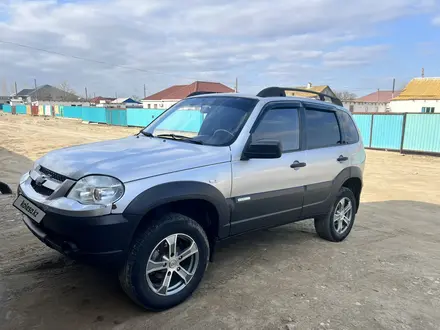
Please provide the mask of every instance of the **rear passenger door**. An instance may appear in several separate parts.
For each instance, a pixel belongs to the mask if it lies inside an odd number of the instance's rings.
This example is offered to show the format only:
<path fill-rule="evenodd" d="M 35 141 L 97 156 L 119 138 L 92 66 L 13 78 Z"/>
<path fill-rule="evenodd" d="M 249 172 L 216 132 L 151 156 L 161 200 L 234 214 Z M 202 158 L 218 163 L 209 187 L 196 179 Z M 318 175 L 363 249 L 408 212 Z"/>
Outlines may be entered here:
<path fill-rule="evenodd" d="M 345 168 L 349 167 L 349 156 L 344 145 L 342 133 L 336 109 L 330 105 L 325 105 L 305 104 L 305 128 L 304 132 L 305 136 L 307 153 L 307 167 L 305 168 L 307 184 L 305 191 L 302 218 L 306 218 L 321 214 L 327 213 L 332 200 L 331 196 L 335 179 Z"/>

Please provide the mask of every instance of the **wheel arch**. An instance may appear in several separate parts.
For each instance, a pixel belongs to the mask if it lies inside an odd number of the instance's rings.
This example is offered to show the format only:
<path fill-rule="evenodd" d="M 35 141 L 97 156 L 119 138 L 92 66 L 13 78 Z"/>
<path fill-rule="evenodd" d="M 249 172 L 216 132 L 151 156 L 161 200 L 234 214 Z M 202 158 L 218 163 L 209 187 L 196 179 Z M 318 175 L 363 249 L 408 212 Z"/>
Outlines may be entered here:
<path fill-rule="evenodd" d="M 206 183 L 191 181 L 180 181 L 161 184 L 146 190 L 137 196 L 125 209 L 124 213 L 137 215 L 141 216 L 139 223 L 137 224 L 135 232 L 141 227 L 146 225 L 150 222 L 152 218 L 156 218 L 165 212 L 174 212 L 181 213 L 191 218 L 199 223 L 207 233 L 209 239 L 224 238 L 229 235 L 230 217 L 230 209 L 223 194 L 216 188 Z"/>
<path fill-rule="evenodd" d="M 336 185 L 337 191 L 335 189 L 335 193 L 343 187 L 350 189 L 353 193 L 355 197 L 356 201 L 356 214 L 359 209 L 360 200 L 362 189 L 362 172 L 360 168 L 355 166 L 344 169 L 340 174 L 337 179 L 338 184 Z"/>

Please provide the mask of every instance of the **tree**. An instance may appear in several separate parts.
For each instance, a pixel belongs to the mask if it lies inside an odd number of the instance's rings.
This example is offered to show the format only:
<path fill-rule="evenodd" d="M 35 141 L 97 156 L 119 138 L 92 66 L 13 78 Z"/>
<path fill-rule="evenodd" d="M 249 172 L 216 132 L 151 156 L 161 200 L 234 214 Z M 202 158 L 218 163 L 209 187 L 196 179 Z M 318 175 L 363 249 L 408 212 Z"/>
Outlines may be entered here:
<path fill-rule="evenodd" d="M 67 93 L 76 94 L 76 92 L 71 88 L 69 83 L 66 81 L 62 81 L 64 82 L 60 83 L 59 88 L 63 91 Z"/>
<path fill-rule="evenodd" d="M 357 95 L 348 91 L 340 91 L 335 93 L 338 98 L 342 101 L 344 101 L 353 100 L 357 98 Z"/>
<path fill-rule="evenodd" d="M 77 101 L 79 98 L 76 93 L 75 90 L 72 89 L 70 85 L 67 81 L 63 81 L 59 86 L 59 90 L 60 88 L 64 93 L 63 98 L 62 96 L 63 101 Z"/>

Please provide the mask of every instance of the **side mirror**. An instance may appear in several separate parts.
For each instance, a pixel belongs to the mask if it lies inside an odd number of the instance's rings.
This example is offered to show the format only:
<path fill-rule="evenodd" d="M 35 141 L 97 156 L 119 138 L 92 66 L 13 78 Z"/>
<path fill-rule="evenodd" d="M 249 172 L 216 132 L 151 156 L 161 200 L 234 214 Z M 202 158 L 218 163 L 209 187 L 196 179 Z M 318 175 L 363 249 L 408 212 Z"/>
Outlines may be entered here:
<path fill-rule="evenodd" d="M 282 149 L 280 141 L 269 140 L 265 141 L 260 141 L 248 144 L 245 148 L 242 155 L 242 160 L 246 160 L 254 158 L 257 159 L 271 159 L 280 158 L 282 154 Z"/>

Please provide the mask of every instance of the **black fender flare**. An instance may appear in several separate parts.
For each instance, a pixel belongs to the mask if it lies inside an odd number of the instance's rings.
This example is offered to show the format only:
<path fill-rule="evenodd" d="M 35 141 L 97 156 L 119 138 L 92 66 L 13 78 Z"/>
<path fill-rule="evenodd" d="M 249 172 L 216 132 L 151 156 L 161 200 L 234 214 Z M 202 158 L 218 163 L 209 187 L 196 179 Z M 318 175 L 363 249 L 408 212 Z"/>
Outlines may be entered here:
<path fill-rule="evenodd" d="M 347 180 L 354 178 L 356 178 L 360 180 L 361 184 L 361 191 L 362 189 L 363 182 L 362 178 L 363 178 L 362 172 L 360 168 L 356 166 L 350 166 L 341 171 L 335 179 L 333 180 L 331 196 L 336 196 L 336 195 Z M 359 205 L 357 205 L 357 209 L 359 209 Z M 359 204 L 359 202 L 357 199 L 357 203 Z"/>
<path fill-rule="evenodd" d="M 224 238 L 229 235 L 230 225 L 230 208 L 223 194 L 216 188 L 206 183 L 193 181 L 180 181 L 178 182 L 171 182 L 158 185 L 148 189 L 141 193 L 135 198 L 131 202 L 124 211 L 125 214 L 138 215 L 142 216 L 146 214 L 151 210 L 155 208 L 171 202 L 194 199 L 205 200 L 214 206 L 218 214 L 219 221 L 217 230 L 219 238 Z"/>

